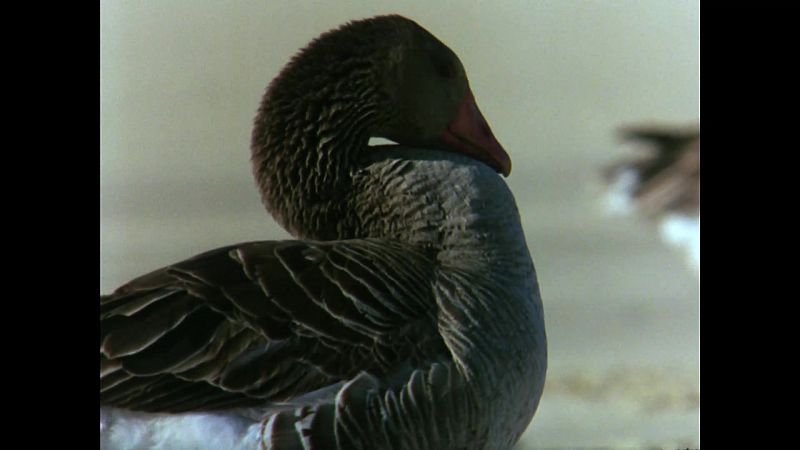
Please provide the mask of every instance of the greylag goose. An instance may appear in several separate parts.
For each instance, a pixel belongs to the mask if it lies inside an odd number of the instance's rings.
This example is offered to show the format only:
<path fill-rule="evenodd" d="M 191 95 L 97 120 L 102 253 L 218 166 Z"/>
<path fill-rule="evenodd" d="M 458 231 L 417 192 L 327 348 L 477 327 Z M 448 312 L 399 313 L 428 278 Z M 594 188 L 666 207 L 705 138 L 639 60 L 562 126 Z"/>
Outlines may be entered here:
<path fill-rule="evenodd" d="M 546 373 L 546 338 L 538 283 L 512 194 L 500 175 L 508 175 L 512 164 L 477 107 L 463 67 L 455 53 L 417 23 L 399 16 L 383 16 L 349 23 L 318 37 L 292 59 L 266 90 L 255 120 L 251 148 L 254 174 L 266 208 L 298 240 L 250 242 L 213 250 L 144 275 L 100 298 L 100 361 L 101 443 L 104 448 L 379 449 L 508 449 L 517 441 L 537 409 Z M 385 137 L 400 145 L 369 146 L 370 137 Z"/>
<path fill-rule="evenodd" d="M 613 213 L 629 213 L 635 211 L 647 219 L 658 223 L 663 240 L 684 250 L 687 261 L 693 269 L 699 269 L 700 185 L 700 136 L 699 127 L 695 125 L 683 126 L 650 124 L 624 127 L 619 131 L 623 142 L 635 145 L 641 152 L 637 157 L 624 160 L 611 165 L 604 170 L 604 176 L 609 188 L 608 203 Z"/>

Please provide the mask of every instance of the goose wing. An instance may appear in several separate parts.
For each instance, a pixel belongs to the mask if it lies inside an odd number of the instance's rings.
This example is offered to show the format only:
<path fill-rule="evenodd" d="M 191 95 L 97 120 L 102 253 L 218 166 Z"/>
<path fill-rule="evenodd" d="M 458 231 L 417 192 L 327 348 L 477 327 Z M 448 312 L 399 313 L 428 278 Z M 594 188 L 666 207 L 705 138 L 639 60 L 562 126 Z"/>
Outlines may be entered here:
<path fill-rule="evenodd" d="M 220 248 L 142 276 L 100 299 L 100 372 L 102 404 L 153 412 L 175 412 L 251 406 L 288 400 L 353 377 L 363 371 L 380 376 L 399 364 L 424 360 L 445 347 L 436 329 L 435 301 L 431 289 L 435 265 L 433 260 L 414 246 L 386 240 L 353 240 L 328 242 L 262 241 Z"/>

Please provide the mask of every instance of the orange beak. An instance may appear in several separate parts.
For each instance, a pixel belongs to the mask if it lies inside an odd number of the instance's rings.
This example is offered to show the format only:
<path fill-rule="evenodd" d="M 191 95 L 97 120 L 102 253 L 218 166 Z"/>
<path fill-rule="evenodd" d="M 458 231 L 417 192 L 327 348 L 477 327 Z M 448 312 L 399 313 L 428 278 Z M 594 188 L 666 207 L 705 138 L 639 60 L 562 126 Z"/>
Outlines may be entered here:
<path fill-rule="evenodd" d="M 447 147 L 483 162 L 505 176 L 509 176 L 511 169 L 511 161 L 509 156 L 494 136 L 488 124 L 478 108 L 472 92 L 468 91 L 467 95 L 460 106 L 456 117 L 441 134 L 440 138 Z"/>

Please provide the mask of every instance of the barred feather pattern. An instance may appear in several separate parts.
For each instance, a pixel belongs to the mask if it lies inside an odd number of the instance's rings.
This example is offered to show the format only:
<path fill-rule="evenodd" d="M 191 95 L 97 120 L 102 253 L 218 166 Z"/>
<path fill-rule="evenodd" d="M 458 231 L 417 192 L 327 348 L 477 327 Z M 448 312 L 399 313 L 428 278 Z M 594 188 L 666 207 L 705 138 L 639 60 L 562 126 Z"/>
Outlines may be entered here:
<path fill-rule="evenodd" d="M 394 72 L 393 66 L 401 63 L 390 49 L 409 39 L 409 35 L 421 28 L 413 22 L 392 15 L 367 21 L 356 22 L 324 34 L 313 41 L 288 64 L 269 86 L 261 102 L 252 135 L 252 159 L 254 172 L 266 208 L 282 226 L 297 237 L 325 240 L 357 237 L 344 227 L 334 227 L 344 214 L 340 202 L 351 188 L 349 169 L 367 147 L 371 132 L 378 124 L 393 120 L 394 109 L 390 107 L 391 93 L 384 90 L 384 74 Z"/>
<path fill-rule="evenodd" d="M 338 88 L 316 79 L 320 66 L 294 61 L 267 91 L 253 135 L 253 165 L 266 206 L 280 223 L 302 240 L 249 242 L 216 249 L 139 277 L 100 300 L 100 356 L 101 436 L 104 448 L 266 448 L 278 450 L 361 449 L 510 449 L 534 415 L 543 389 L 547 354 L 543 312 L 536 277 L 513 196 L 502 178 L 481 162 L 455 153 L 396 146 L 367 148 L 371 121 L 383 121 L 385 94 L 375 88 L 375 64 L 392 64 L 391 51 L 383 60 L 353 52 L 349 55 L 317 56 L 323 65 L 337 65 L 342 71 Z M 362 26 L 390 21 L 384 41 L 389 43 L 418 26 L 395 15 Z M 337 44 L 320 55 L 345 47 Z"/>
<path fill-rule="evenodd" d="M 363 179 L 380 180 L 382 188 L 358 192 L 382 192 L 392 198 L 398 198 L 388 186 L 409 194 L 399 215 L 381 215 L 387 222 L 397 224 L 397 239 L 409 238 L 403 234 L 449 236 L 438 244 L 436 267 L 423 283 L 432 286 L 437 313 L 437 330 L 447 349 L 432 360 L 420 362 L 416 368 L 403 367 L 403 375 L 386 375 L 381 378 L 363 373 L 342 387 L 335 398 L 310 409 L 303 407 L 267 419 L 263 438 L 274 448 L 314 449 L 312 436 L 322 420 L 332 419 L 336 425 L 329 435 L 338 439 L 336 448 L 419 449 L 509 449 L 524 430 L 538 406 L 546 370 L 546 342 L 540 298 L 534 272 L 510 193 L 501 179 L 480 164 L 456 155 L 391 147 L 375 154 L 378 162 L 369 167 Z M 438 195 L 448 198 L 449 213 L 441 215 L 425 205 L 436 204 Z M 384 380 L 394 378 L 405 380 L 398 386 L 387 385 Z M 415 190 L 425 190 L 429 197 L 413 195 Z M 481 205 L 489 214 L 478 213 L 475 205 Z M 404 178 L 389 183 L 387 177 Z M 442 184 L 442 173 L 450 174 Z M 439 228 L 430 225 L 438 219 Z"/>
<path fill-rule="evenodd" d="M 525 428 L 537 407 L 546 369 L 546 341 L 541 303 L 532 265 L 512 197 L 502 179 L 481 163 L 454 154 L 392 147 L 375 151 L 374 160 L 354 180 L 363 187 L 379 179 L 383 189 L 359 189 L 362 203 L 381 202 L 391 205 L 396 192 L 407 192 L 416 202 L 398 202 L 396 211 L 364 221 L 363 227 L 373 231 L 387 223 L 387 238 L 320 242 L 299 241 L 246 243 L 219 249 L 141 277 L 103 299 L 101 307 L 101 400 L 107 405 L 154 412 L 178 412 L 260 407 L 262 445 L 271 449 L 353 448 L 488 449 L 509 448 Z M 428 247 L 412 240 L 405 233 L 436 243 Z M 414 190 L 425 190 L 429 197 L 414 195 Z M 401 181 L 387 182 L 386 176 L 399 177 Z"/>

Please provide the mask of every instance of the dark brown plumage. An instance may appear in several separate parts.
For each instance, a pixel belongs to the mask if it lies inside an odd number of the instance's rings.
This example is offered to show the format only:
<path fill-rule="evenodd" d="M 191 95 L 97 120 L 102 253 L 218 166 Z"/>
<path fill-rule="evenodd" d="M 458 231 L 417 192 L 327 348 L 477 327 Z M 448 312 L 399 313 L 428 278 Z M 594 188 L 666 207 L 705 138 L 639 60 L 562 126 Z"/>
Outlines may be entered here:
<path fill-rule="evenodd" d="M 252 137 L 253 170 L 267 209 L 294 236 L 308 240 L 250 242 L 214 250 L 143 276 L 101 298 L 101 401 L 121 424 L 130 419 L 127 410 L 163 413 L 223 411 L 214 417 L 256 421 L 234 437 L 243 446 L 263 444 L 276 449 L 350 448 L 501 449 L 514 443 L 532 417 L 542 392 L 546 362 L 546 341 L 538 287 L 512 195 L 497 173 L 509 174 L 510 161 L 475 104 L 463 67 L 453 52 L 413 21 L 395 15 L 354 22 L 322 35 L 299 53 L 270 85 L 259 108 Z M 379 135 L 405 145 L 371 148 L 368 139 Z M 149 439 L 168 449 L 178 445 L 154 430 Z M 144 429 L 160 429 L 163 416 L 151 416 Z"/>
<path fill-rule="evenodd" d="M 107 373 L 101 377 L 101 401 L 111 405 L 147 411 L 177 412 L 201 408 L 212 409 L 262 404 L 266 401 L 282 401 L 353 376 L 362 370 L 385 372 L 399 361 L 417 361 L 426 356 L 421 350 L 440 351 L 434 330 L 425 328 L 425 321 L 414 325 L 415 315 L 429 319 L 433 314 L 430 293 L 420 292 L 414 285 L 400 286 L 369 273 L 381 269 L 392 272 L 395 278 L 424 278 L 431 269 L 429 260 L 412 248 L 396 245 L 393 250 L 382 244 L 379 255 L 369 242 L 344 245 L 291 242 L 252 243 L 213 251 L 137 279 L 101 300 L 101 373 L 105 366 Z M 411 315 L 387 308 L 391 291 L 401 291 L 418 303 L 407 305 Z M 391 344 L 406 339 L 413 332 L 416 340 L 428 333 L 429 346 L 394 349 Z M 374 315 L 370 323 L 344 296 L 357 294 Z M 276 376 L 291 379 L 291 385 L 271 384 Z M 164 396 L 175 390 L 181 390 L 182 397 Z M 399 321 L 404 324 L 399 331 L 393 323 Z M 211 400 L 203 396 L 216 390 Z"/>
<path fill-rule="evenodd" d="M 605 176 L 609 183 L 613 183 L 626 171 L 635 175 L 636 181 L 630 189 L 630 195 L 640 211 L 649 217 L 659 217 L 669 213 L 697 216 L 699 212 L 700 192 L 700 130 L 695 126 L 682 127 L 674 126 L 639 125 L 627 127 L 621 130 L 620 135 L 625 142 L 636 144 L 648 151 L 635 157 L 615 164 L 605 170 Z"/>

